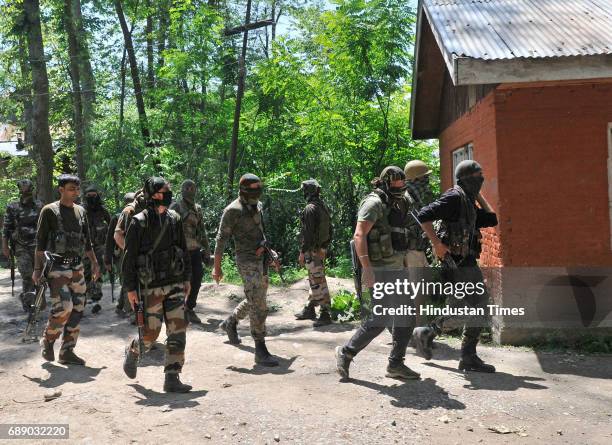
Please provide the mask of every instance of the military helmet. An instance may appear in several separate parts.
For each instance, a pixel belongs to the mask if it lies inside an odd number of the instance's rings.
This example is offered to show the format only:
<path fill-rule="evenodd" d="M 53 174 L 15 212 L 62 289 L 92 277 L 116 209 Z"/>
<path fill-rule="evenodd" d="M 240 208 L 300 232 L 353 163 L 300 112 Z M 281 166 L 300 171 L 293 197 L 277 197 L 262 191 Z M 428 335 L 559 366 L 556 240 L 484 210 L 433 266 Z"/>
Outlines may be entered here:
<path fill-rule="evenodd" d="M 319 193 L 321 189 L 320 185 L 316 179 L 308 179 L 310 180 L 306 180 L 301 183 L 301 188 L 305 196 L 315 195 Z"/>
<path fill-rule="evenodd" d="M 249 186 L 255 183 L 261 183 L 261 179 L 257 176 L 251 173 L 247 173 L 243 175 L 242 175 L 239 181 L 239 187 L 241 191 L 247 191 L 249 188 Z"/>
<path fill-rule="evenodd" d="M 455 177 L 458 179 L 468 176 L 472 175 L 472 174 L 483 170 L 479 163 L 474 160 L 464 160 L 457 165 L 455 169 Z"/>
<path fill-rule="evenodd" d="M 406 176 L 403 170 L 396 166 L 389 166 L 384 168 L 380 175 L 380 179 L 387 184 L 389 184 L 394 181 L 399 180 L 405 180 Z"/>
<path fill-rule="evenodd" d="M 404 168 L 404 172 L 406 176 L 406 179 L 411 181 L 423 176 L 431 174 L 432 170 L 428 167 L 426 163 L 420 160 L 413 160 L 408 162 Z"/>

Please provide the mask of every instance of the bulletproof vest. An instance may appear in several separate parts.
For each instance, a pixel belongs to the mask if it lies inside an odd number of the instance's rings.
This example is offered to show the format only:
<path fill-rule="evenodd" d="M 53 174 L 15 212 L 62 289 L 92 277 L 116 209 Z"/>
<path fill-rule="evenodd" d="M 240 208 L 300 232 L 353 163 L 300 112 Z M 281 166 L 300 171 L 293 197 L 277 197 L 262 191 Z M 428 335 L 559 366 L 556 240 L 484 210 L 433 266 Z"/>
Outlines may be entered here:
<path fill-rule="evenodd" d="M 454 185 L 454 189 L 458 191 L 461 198 L 461 204 L 458 220 L 453 222 L 447 221 L 442 221 L 438 235 L 442 242 L 448 246 L 452 255 L 459 256 L 464 258 L 470 256 L 479 257 L 481 249 L 481 236 L 480 231 L 476 229 L 476 209 L 473 203 L 468 198 L 462 188 Z"/>
<path fill-rule="evenodd" d="M 314 199 L 307 204 L 309 205 L 313 205 L 315 209 L 318 223 L 317 227 L 317 231 L 314 235 L 315 248 L 327 248 L 331 242 L 333 230 L 331 222 L 331 216 L 329 210 L 322 200 L 318 199 Z M 304 215 L 302 211 L 301 218 L 303 226 L 304 224 Z"/>
<path fill-rule="evenodd" d="M 41 201 L 33 200 L 30 205 L 25 205 L 20 202 L 14 203 L 13 208 L 16 226 L 15 231 L 12 236 L 14 241 L 25 246 L 31 246 L 35 245 L 36 241 L 37 222 L 43 205 L 42 205 Z"/>
<path fill-rule="evenodd" d="M 92 211 L 88 211 L 87 214 L 88 220 L 91 239 L 92 243 L 94 247 L 101 246 L 105 244 L 106 236 L 108 229 L 108 224 L 105 219 L 105 215 L 104 211 L 100 210 L 96 210 Z"/>
<path fill-rule="evenodd" d="M 405 231 L 408 204 L 406 200 L 389 200 L 388 196 L 381 190 L 375 189 L 369 196 L 376 196 L 382 201 L 383 207 L 383 217 L 376 222 L 368 234 L 368 254 L 371 261 L 378 261 L 393 256 L 395 252 L 399 252 L 407 250 Z"/>
<path fill-rule="evenodd" d="M 409 213 L 407 217 L 406 235 L 408 250 L 426 251 L 429 246 L 429 242 L 419 223 L 417 221 L 414 216 Z M 414 196 L 407 190 L 405 194 L 407 200 L 409 204 L 409 211 L 416 215 L 425 204 L 416 196 Z"/>
<path fill-rule="evenodd" d="M 77 256 L 83 256 L 85 245 L 85 213 L 82 207 L 75 204 L 73 208 L 76 218 L 79 223 L 80 229 L 78 232 L 65 230 L 60 209 L 60 202 L 56 201 L 49 206 L 56 218 L 57 224 L 57 230 L 49 233 L 47 246 L 47 250 L 64 257 Z"/>
<path fill-rule="evenodd" d="M 186 240 L 187 250 L 194 250 L 202 247 L 200 241 L 202 238 L 202 225 L 203 215 L 201 206 L 197 204 L 190 206 L 182 200 L 177 202 L 175 210 L 180 214 L 183 225 L 183 229 Z"/>
<path fill-rule="evenodd" d="M 137 273 L 140 283 L 145 287 L 154 282 L 158 282 L 172 279 L 181 280 L 185 269 L 185 253 L 182 248 L 178 245 L 177 230 L 177 225 L 179 222 L 179 217 L 177 213 L 172 210 L 167 210 L 166 221 L 162 224 L 168 224 L 161 237 L 159 233 L 154 236 L 151 230 L 149 230 L 149 210 L 147 209 L 139 213 L 132 218 L 134 222 L 139 224 L 142 229 L 143 236 L 142 236 L 136 263 L 137 263 Z M 167 236 L 171 236 L 171 242 L 169 247 L 160 248 L 161 241 Z"/>

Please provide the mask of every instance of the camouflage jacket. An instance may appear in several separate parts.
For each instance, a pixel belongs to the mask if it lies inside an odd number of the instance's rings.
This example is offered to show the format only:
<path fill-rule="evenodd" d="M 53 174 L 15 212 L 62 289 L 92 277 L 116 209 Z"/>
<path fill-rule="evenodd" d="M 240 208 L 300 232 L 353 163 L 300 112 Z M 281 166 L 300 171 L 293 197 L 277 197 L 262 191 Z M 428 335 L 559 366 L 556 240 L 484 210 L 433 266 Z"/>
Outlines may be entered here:
<path fill-rule="evenodd" d="M 180 215 L 186 240 L 187 249 L 189 251 L 202 249 L 207 255 L 210 255 L 210 249 L 204 222 L 202 209 L 199 204 L 191 204 L 181 198 L 169 207 Z"/>
<path fill-rule="evenodd" d="M 34 247 L 36 243 L 36 232 L 38 219 L 43 205 L 41 201 L 34 200 L 28 203 L 23 203 L 19 201 L 11 203 L 7 206 L 4 221 L 3 237 L 13 241 L 23 246 Z"/>
<path fill-rule="evenodd" d="M 106 238 L 111 217 L 108 211 L 104 207 L 100 207 L 97 209 L 93 210 L 86 208 L 87 214 L 87 220 L 89 224 L 89 232 L 91 237 L 91 241 L 94 248 L 105 246 Z"/>
<path fill-rule="evenodd" d="M 222 254 L 229 239 L 233 237 L 236 254 L 237 261 L 257 261 L 261 260 L 254 254 L 264 239 L 262 221 L 262 205 L 260 201 L 255 207 L 248 205 L 239 198 L 231 203 L 224 209 L 216 238 L 215 255 Z"/>

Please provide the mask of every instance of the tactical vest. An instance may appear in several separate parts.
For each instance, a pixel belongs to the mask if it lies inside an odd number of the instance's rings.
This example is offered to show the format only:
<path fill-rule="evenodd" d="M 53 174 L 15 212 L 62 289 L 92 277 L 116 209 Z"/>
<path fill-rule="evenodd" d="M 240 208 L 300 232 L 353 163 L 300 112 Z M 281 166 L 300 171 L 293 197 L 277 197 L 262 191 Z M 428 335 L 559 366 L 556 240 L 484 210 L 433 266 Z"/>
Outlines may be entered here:
<path fill-rule="evenodd" d="M 85 212 L 82 207 L 75 204 L 73 208 L 76 217 L 79 223 L 80 229 L 78 232 L 70 231 L 66 231 L 64 227 L 63 220 L 60 209 L 60 202 L 56 201 L 48 206 L 53 212 L 56 218 L 57 224 L 57 230 L 49 232 L 47 245 L 46 249 L 54 253 L 63 257 L 82 257 L 85 249 Z"/>
<path fill-rule="evenodd" d="M 419 223 L 417 221 L 413 215 L 407 214 L 408 217 L 406 231 L 406 235 L 408 250 L 426 251 L 429 246 L 429 242 Z M 410 211 L 416 215 L 420 209 L 424 207 L 425 204 L 419 199 L 412 196 L 407 189 L 405 195 L 408 202 Z"/>
<path fill-rule="evenodd" d="M 141 284 L 146 287 L 154 282 L 160 282 L 175 279 L 181 282 L 185 267 L 184 250 L 178 246 L 177 231 L 177 226 L 179 218 L 178 214 L 172 210 L 167 210 L 166 221 L 162 224 L 168 224 L 162 236 L 158 236 L 154 238 L 148 229 L 149 210 L 145 210 L 132 217 L 133 223 L 138 223 L 143 230 L 143 234 L 139 248 L 139 252 L 136 263 L 137 274 Z M 157 248 L 164 236 L 171 235 L 171 243 L 170 247 L 163 249 Z"/>
<path fill-rule="evenodd" d="M 480 231 L 476 229 L 476 209 L 461 187 L 454 185 L 454 189 L 458 191 L 461 198 L 461 203 L 459 219 L 454 222 L 442 221 L 438 235 L 442 242 L 448 246 L 452 255 L 459 256 L 464 258 L 470 256 L 479 258 L 481 250 L 481 236 Z"/>
<path fill-rule="evenodd" d="M 34 200 L 31 206 L 27 206 L 19 202 L 12 208 L 15 213 L 15 221 L 16 225 L 14 234 L 12 235 L 12 239 L 19 244 L 25 246 L 32 246 L 36 244 L 36 232 L 38 219 L 42 208 L 42 204 L 39 200 Z"/>
<path fill-rule="evenodd" d="M 376 189 L 369 196 L 375 195 L 380 199 L 383 205 L 383 217 L 376 222 L 368 234 L 367 242 L 368 244 L 368 254 L 371 261 L 377 261 L 392 257 L 397 252 L 402 252 L 407 250 L 407 245 L 405 233 L 407 210 L 407 203 L 404 199 L 399 201 L 395 200 L 389 205 L 387 196 L 383 191 Z"/>
<path fill-rule="evenodd" d="M 330 213 L 328 209 L 322 201 L 317 199 L 308 203 L 308 205 L 313 205 L 315 208 L 318 224 L 316 233 L 314 235 L 314 248 L 327 248 L 331 242 L 333 230 Z M 304 214 L 302 211 L 300 218 L 301 218 L 302 226 L 304 226 Z"/>

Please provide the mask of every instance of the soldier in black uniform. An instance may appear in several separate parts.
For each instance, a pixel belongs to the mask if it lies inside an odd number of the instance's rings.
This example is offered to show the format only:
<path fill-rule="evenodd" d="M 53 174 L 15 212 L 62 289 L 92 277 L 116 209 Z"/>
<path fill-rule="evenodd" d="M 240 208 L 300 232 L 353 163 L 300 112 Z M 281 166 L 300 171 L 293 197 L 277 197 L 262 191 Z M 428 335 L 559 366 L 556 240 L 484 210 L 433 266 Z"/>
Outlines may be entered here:
<path fill-rule="evenodd" d="M 91 184 L 85 188 L 83 206 L 86 211 L 93 250 L 99 265 L 103 265 L 106 237 L 111 217 L 108 211 L 103 204 L 99 189 L 95 185 Z M 103 296 L 102 291 L 102 278 L 93 281 L 91 263 L 84 257 L 84 273 L 86 282 L 87 290 L 86 294 L 88 299 L 95 304 L 92 308 L 92 313 L 98 313 L 101 309 L 99 302 Z"/>
<path fill-rule="evenodd" d="M 417 216 L 425 232 L 432 243 L 434 251 L 438 258 L 443 259 L 449 255 L 458 268 L 451 267 L 452 262 L 447 261 L 443 262 L 443 277 L 446 281 L 480 284 L 484 283 L 483 276 L 477 262 L 481 247 L 481 228 L 496 226 L 498 222 L 496 215 L 480 192 L 484 179 L 481 166 L 474 160 L 465 160 L 458 164 L 455 171 L 457 185 L 447 191 L 437 200 L 423 208 Z M 496 371 L 494 366 L 486 364 L 476 355 L 476 349 L 482 329 L 483 319 L 478 323 L 464 326 L 459 369 L 491 373 Z M 426 359 L 431 357 L 431 339 L 441 333 L 443 318 L 439 318 L 428 327 L 415 328 L 414 341 L 420 342 L 418 350 L 427 352 Z M 485 292 L 480 295 L 476 293 L 465 296 L 462 303 L 475 307 L 486 308 L 489 297 L 484 286 Z M 434 230 L 432 222 L 441 219 L 442 224 L 438 235 Z"/>

